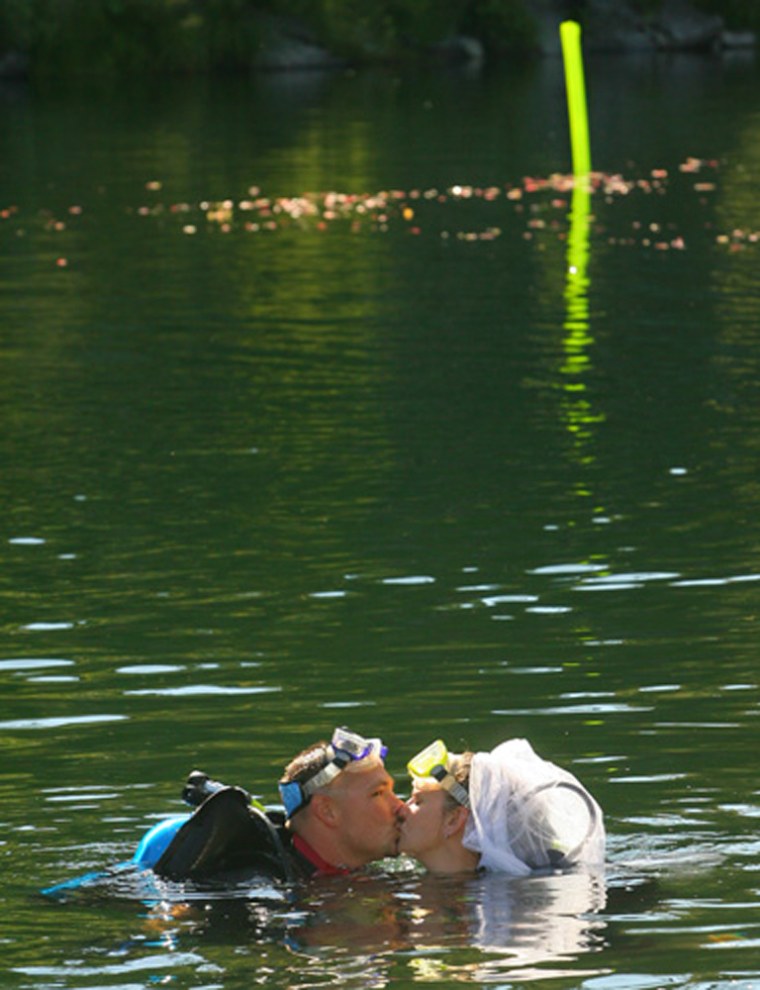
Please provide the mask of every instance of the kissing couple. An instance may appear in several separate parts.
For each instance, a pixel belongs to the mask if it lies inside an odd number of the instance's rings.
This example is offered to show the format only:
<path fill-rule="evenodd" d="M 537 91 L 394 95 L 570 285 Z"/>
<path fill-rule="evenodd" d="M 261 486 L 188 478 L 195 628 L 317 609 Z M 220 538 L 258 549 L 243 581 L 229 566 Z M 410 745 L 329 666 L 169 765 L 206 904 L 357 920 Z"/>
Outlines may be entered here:
<path fill-rule="evenodd" d="M 569 772 L 538 756 L 526 739 L 508 739 L 489 752 L 450 753 L 442 740 L 436 740 L 407 762 L 413 790 L 406 803 L 394 793 L 394 782 L 385 765 L 387 750 L 380 739 L 364 737 L 344 727 L 335 728 L 331 740 L 311 744 L 288 763 L 278 784 L 283 808 L 266 808 L 240 788 L 221 785 L 197 770 L 190 775 L 182 797 L 197 808 L 192 815 L 160 822 L 143 837 L 132 862 L 171 880 L 239 880 L 245 875 L 297 881 L 319 876 L 349 874 L 377 860 L 406 854 L 432 873 L 465 875 L 484 870 L 518 876 L 567 870 L 579 864 L 602 865 L 605 853 L 605 834 L 602 810 L 586 788 Z"/>

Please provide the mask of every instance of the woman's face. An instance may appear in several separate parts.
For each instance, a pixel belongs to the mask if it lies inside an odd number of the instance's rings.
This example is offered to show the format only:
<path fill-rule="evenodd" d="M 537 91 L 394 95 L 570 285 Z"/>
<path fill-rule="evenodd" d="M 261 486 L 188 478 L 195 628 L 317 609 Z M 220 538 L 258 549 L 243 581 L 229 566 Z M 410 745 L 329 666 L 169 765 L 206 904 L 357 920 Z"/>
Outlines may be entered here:
<path fill-rule="evenodd" d="M 426 854 L 438 848 L 444 841 L 444 821 L 451 812 L 447 805 L 447 793 L 439 784 L 432 780 L 422 779 L 414 782 L 412 795 L 406 803 L 406 809 L 401 825 L 399 851 L 424 861 Z"/>

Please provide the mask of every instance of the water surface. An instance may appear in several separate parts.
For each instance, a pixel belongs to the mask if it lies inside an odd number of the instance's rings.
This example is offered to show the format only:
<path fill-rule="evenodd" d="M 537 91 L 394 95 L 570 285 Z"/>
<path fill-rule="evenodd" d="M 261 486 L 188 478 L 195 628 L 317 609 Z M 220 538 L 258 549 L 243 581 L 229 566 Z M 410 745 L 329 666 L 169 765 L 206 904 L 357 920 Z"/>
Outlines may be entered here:
<path fill-rule="evenodd" d="M 600 173 L 585 211 L 571 193 L 561 71 L 555 62 L 478 74 L 385 72 L 169 85 L 160 93 L 63 94 L 51 99 L 5 90 L 0 175 L 2 646 L 3 985 L 16 988 L 279 986 L 538 983 L 601 990 L 754 986 L 759 978 L 758 839 L 756 600 L 760 578 L 758 514 L 758 174 L 760 119 L 755 62 L 681 58 L 594 60 L 588 67 L 594 166 Z M 606 875 L 438 882 L 401 863 L 298 895 L 276 889 L 212 897 L 123 874 L 53 903 L 37 891 L 64 878 L 128 859 L 144 828 L 180 809 L 179 786 L 195 765 L 270 800 L 287 758 L 340 723 L 386 738 L 400 792 L 407 758 L 436 736 L 481 750 L 516 735 L 579 776 L 604 806 L 611 841 Z"/>

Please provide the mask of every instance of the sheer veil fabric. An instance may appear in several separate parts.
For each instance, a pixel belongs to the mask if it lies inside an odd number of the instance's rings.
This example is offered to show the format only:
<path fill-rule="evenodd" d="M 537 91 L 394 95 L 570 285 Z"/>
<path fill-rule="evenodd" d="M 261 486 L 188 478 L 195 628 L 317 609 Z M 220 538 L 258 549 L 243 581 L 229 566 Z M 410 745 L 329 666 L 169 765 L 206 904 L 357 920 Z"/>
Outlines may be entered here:
<path fill-rule="evenodd" d="M 481 854 L 480 867 L 520 876 L 539 870 L 567 868 L 577 864 L 599 865 L 603 863 L 605 852 L 605 832 L 601 808 L 590 794 L 571 773 L 538 756 L 526 739 L 511 739 L 501 744 L 489 753 L 481 752 L 474 755 L 471 766 L 469 786 L 471 809 L 463 840 L 465 847 Z"/>

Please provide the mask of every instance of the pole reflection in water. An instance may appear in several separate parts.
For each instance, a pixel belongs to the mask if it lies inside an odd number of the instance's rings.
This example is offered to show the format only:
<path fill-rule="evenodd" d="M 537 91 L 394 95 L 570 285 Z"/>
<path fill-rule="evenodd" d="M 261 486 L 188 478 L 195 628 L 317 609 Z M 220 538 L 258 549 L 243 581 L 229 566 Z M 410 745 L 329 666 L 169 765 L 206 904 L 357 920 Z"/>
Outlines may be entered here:
<path fill-rule="evenodd" d="M 567 267 L 564 293 L 565 303 L 564 336 L 563 340 L 564 360 L 561 370 L 563 375 L 564 411 L 567 427 L 573 436 L 575 457 L 584 464 L 590 455 L 582 449 L 590 437 L 590 426 L 604 420 L 603 414 L 594 413 L 586 396 L 587 386 L 582 377 L 590 368 L 589 350 L 594 342 L 590 327 L 589 310 L 589 297 L 590 279 L 588 273 L 589 253 L 591 183 L 589 176 L 576 176 L 572 195 L 567 250 Z"/>

